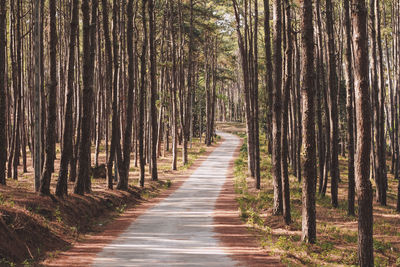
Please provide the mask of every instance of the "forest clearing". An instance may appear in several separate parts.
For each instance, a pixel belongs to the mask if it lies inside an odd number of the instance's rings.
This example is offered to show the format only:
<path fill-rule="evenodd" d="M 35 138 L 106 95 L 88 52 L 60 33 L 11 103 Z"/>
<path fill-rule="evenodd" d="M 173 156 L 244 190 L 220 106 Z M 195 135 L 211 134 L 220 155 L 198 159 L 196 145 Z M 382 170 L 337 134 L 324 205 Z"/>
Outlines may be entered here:
<path fill-rule="evenodd" d="M 400 1 L 380 0 L 105 0 L 0 0 L 0 265 L 97 266 L 162 266 L 166 265 L 233 266 L 325 265 L 400 266 L 400 127 Z"/>

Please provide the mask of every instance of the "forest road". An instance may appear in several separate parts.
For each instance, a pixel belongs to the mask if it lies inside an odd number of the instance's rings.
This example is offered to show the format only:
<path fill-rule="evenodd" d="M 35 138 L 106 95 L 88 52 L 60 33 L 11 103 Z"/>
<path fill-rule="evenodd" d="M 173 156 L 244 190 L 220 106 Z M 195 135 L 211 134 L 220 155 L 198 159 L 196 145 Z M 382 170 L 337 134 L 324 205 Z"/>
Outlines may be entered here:
<path fill-rule="evenodd" d="M 231 257 L 229 252 L 223 248 L 214 231 L 213 214 L 216 202 L 223 186 L 226 181 L 230 163 L 232 162 L 235 152 L 240 144 L 240 138 L 230 134 L 219 132 L 219 134 L 224 140 L 194 172 L 183 185 L 168 197 L 141 215 L 116 239 L 104 248 L 96 257 L 92 266 L 206 266 L 235 266 L 242 265 Z"/>

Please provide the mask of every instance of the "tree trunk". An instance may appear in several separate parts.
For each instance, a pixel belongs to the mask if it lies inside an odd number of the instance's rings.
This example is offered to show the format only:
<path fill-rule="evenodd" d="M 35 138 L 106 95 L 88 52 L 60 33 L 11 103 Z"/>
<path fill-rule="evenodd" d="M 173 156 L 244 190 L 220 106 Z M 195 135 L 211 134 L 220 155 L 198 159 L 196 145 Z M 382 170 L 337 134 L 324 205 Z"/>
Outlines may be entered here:
<path fill-rule="evenodd" d="M 60 169 L 59 176 L 56 188 L 56 195 L 60 197 L 67 195 L 67 189 L 68 165 L 72 157 L 73 151 L 73 113 L 72 109 L 73 101 L 73 93 L 74 89 L 73 86 L 74 82 L 75 56 L 76 36 L 77 34 L 79 14 L 79 0 L 73 0 L 72 16 L 70 30 L 69 56 L 68 71 L 67 93 L 66 97 L 64 130 L 63 134 L 62 155 L 61 153 Z"/>
<path fill-rule="evenodd" d="M 6 120 L 6 85 L 5 80 L 6 76 L 6 68 L 5 70 L 6 62 L 5 52 L 6 48 L 6 26 L 7 28 L 6 17 L 7 12 L 6 5 L 6 0 L 1 0 L 0 3 L 0 184 L 6 185 L 6 172 L 7 150 L 7 145 Z"/>
<path fill-rule="evenodd" d="M 272 65 L 271 46 L 270 36 L 269 9 L 269 0 L 264 0 L 264 29 L 265 59 L 266 63 L 265 78 L 267 101 L 268 110 L 267 108 L 267 126 L 266 124 L 267 129 L 268 151 L 271 155 L 272 151 L 272 133 L 271 128 L 272 122 L 272 113 L 273 83 L 273 75 L 272 77 L 273 69 Z"/>
<path fill-rule="evenodd" d="M 158 180 L 157 159 L 157 141 L 158 137 L 157 120 L 157 109 L 156 105 L 157 95 L 157 81 L 156 72 L 157 74 L 156 65 L 156 47 L 155 38 L 156 32 L 155 25 L 154 0 L 148 0 L 149 26 L 149 35 L 150 75 L 150 110 L 151 132 L 151 173 L 153 182 Z"/>
<path fill-rule="evenodd" d="M 371 110 L 368 80 L 368 45 L 366 21 L 367 15 L 367 9 L 365 5 L 365 0 L 354 0 L 352 6 L 353 38 L 355 61 L 354 67 L 356 109 L 357 133 L 357 150 L 355 162 L 355 174 L 358 202 L 358 253 L 360 266 L 373 266 L 374 262 L 373 249 L 373 228 L 372 187 L 369 180 L 370 172 L 371 131 Z"/>
<path fill-rule="evenodd" d="M 123 153 L 123 159 L 122 168 L 120 168 L 120 178 L 116 189 L 124 190 L 128 190 L 128 183 L 130 164 L 131 145 L 132 133 L 133 117 L 134 105 L 133 107 L 134 99 L 135 84 L 134 65 L 133 40 L 133 22 L 136 16 L 133 15 L 133 0 L 129 0 L 127 7 L 127 16 L 128 18 L 126 31 L 127 35 L 128 64 L 128 73 L 130 74 L 128 78 L 128 94 L 126 116 L 126 123 L 124 136 Z"/>
<path fill-rule="evenodd" d="M 292 40 L 291 13 L 290 5 L 289 0 L 285 0 L 284 5 L 285 5 L 286 27 L 286 48 L 285 55 L 286 53 L 285 66 L 285 82 L 283 88 L 282 126 L 281 145 L 282 143 L 281 154 L 281 166 L 283 201 L 283 213 L 284 219 L 286 224 L 290 224 L 291 220 L 290 207 L 290 189 L 288 171 L 288 106 L 290 98 L 290 89 L 292 82 Z"/>
<path fill-rule="evenodd" d="M 113 94 L 112 83 L 113 78 L 112 67 L 113 58 L 112 57 L 112 52 L 110 36 L 109 31 L 108 4 L 108 0 L 102 0 L 103 18 L 103 27 L 105 43 L 106 63 L 105 83 L 106 87 L 106 91 L 108 92 L 108 96 L 111 96 Z M 112 172 L 112 162 L 110 166 L 110 160 L 112 161 L 111 151 L 108 153 L 107 176 L 107 184 L 109 189 L 113 189 Z M 106 108 L 107 119 L 109 115 L 109 105 L 107 102 Z M 116 150 L 114 148 L 111 143 L 111 150 Z M 108 118 L 107 120 L 107 126 L 108 124 Z M 114 106 L 113 109 L 114 112 Z M 113 131 L 113 125 L 112 128 Z M 114 155 L 115 151 L 113 154 Z"/>
<path fill-rule="evenodd" d="M 260 161 L 260 153 L 259 130 L 259 90 L 258 67 L 258 10 L 258 0 L 256 0 L 254 4 L 255 8 L 254 9 L 254 78 L 253 99 L 254 103 L 253 107 L 254 111 L 254 141 L 254 171 L 256 183 L 256 189 L 261 189 Z M 290 207 L 289 209 L 289 215 L 290 213 Z"/>
<path fill-rule="evenodd" d="M 81 195 L 90 190 L 90 181 L 89 170 L 91 166 L 90 147 L 91 149 L 91 129 L 92 109 L 92 105 L 87 103 L 93 103 L 93 65 L 95 53 L 95 31 L 97 16 L 93 10 L 97 10 L 97 0 L 92 0 L 92 21 L 90 21 L 90 17 L 89 0 L 82 0 L 82 4 L 81 6 L 83 18 L 83 70 L 82 79 L 83 83 L 82 98 L 83 106 L 81 120 L 81 133 L 79 148 L 79 164 L 78 175 L 74 189 L 74 193 Z"/>
<path fill-rule="evenodd" d="M 283 210 L 281 170 L 281 96 L 282 74 L 282 55 L 281 48 L 282 50 L 281 21 L 281 0 L 274 0 L 273 4 L 274 20 L 274 34 L 273 38 L 274 48 L 274 69 L 273 73 L 274 77 L 273 102 L 272 123 L 273 144 L 272 159 L 272 167 L 274 195 L 273 214 L 281 214 Z"/>
<path fill-rule="evenodd" d="M 339 132 L 338 125 L 338 117 L 337 98 L 338 94 L 337 83 L 336 64 L 335 59 L 336 58 L 335 51 L 334 35 L 333 26 L 333 9 L 331 0 L 326 0 L 326 22 L 328 41 L 328 51 L 329 77 L 329 82 L 328 87 L 329 93 L 330 113 L 331 139 L 330 137 L 331 145 L 331 164 L 330 168 L 331 178 L 331 194 L 332 198 L 331 201 L 333 207 L 338 207 L 338 184 L 340 175 L 339 171 L 338 152 L 339 140 L 338 136 Z"/>
<path fill-rule="evenodd" d="M 346 43 L 345 62 L 345 66 L 346 88 L 347 92 L 346 101 L 347 123 L 348 161 L 348 215 L 355 215 L 354 207 L 355 197 L 355 189 L 354 166 L 354 144 L 353 109 L 353 97 L 352 93 L 354 90 L 352 72 L 351 36 L 350 8 L 349 1 L 351 0 L 344 0 L 345 26 Z"/>
<path fill-rule="evenodd" d="M 143 40 L 141 56 L 141 82 L 139 92 L 139 121 L 138 125 L 139 153 L 140 175 L 139 180 L 140 186 L 144 188 L 145 170 L 144 146 L 144 130 L 145 94 L 146 63 L 147 43 L 148 42 L 147 37 L 147 32 L 146 9 L 146 4 L 147 0 L 142 0 L 142 13 L 143 35 Z"/>
<path fill-rule="evenodd" d="M 316 219 L 315 196 L 316 170 L 315 126 L 315 110 L 314 103 L 315 87 L 313 86 L 314 72 L 313 64 L 314 62 L 313 24 L 313 15 L 312 0 L 303 0 L 301 4 L 301 10 L 302 56 L 302 85 L 303 107 L 303 130 L 304 128 L 303 142 L 305 147 L 304 164 L 304 175 L 302 195 L 302 241 L 309 243 L 316 243 Z"/>
<path fill-rule="evenodd" d="M 41 106 L 41 73 L 40 69 L 42 56 L 40 47 L 41 28 L 42 24 L 41 23 L 41 0 L 35 0 L 35 24 L 34 43 L 35 65 L 34 100 L 34 113 L 35 111 L 34 120 L 34 157 L 35 187 L 35 191 L 38 192 L 40 187 L 41 163 L 42 146 L 41 141 L 42 132 L 41 131 L 42 127 Z"/>
<path fill-rule="evenodd" d="M 379 0 L 375 1 L 376 23 L 378 57 L 379 75 L 379 100 L 377 99 L 379 102 L 379 138 L 379 147 L 377 148 L 378 158 L 379 163 L 378 166 L 380 173 L 380 195 L 378 200 L 381 205 L 386 206 L 387 198 L 387 183 L 386 160 L 386 144 L 385 121 L 385 101 L 386 87 L 384 73 L 383 64 L 382 41 L 381 35 L 380 16 Z"/>
<path fill-rule="evenodd" d="M 45 164 L 41 179 L 40 189 L 39 190 L 41 195 L 50 195 L 50 182 L 52 173 L 54 170 L 54 161 L 56 136 L 56 109 L 57 87 L 57 36 L 56 13 L 56 0 L 50 0 L 49 4 L 50 22 L 50 81 L 48 85 L 48 89 L 47 120 L 46 135 Z"/>

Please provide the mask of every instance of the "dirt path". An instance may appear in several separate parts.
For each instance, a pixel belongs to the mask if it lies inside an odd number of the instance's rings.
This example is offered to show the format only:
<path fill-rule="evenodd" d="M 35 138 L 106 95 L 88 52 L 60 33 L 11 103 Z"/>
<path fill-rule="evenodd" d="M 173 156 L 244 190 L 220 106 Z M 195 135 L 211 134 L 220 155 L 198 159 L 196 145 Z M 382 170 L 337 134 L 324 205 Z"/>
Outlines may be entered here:
<path fill-rule="evenodd" d="M 213 219 L 214 206 L 226 179 L 230 163 L 236 149 L 240 143 L 239 139 L 231 135 L 223 134 L 224 142 L 203 162 L 183 185 L 171 195 L 139 217 L 128 229 L 98 254 L 93 266 L 207 266 L 233 266 L 237 264 L 220 245 L 219 241 L 214 234 Z"/>
<path fill-rule="evenodd" d="M 71 266 L 72 262 L 74 266 L 217 266 L 275 266 L 280 264 L 278 259 L 269 257 L 266 253 L 258 248 L 257 241 L 249 233 L 238 217 L 233 185 L 233 163 L 241 143 L 239 138 L 231 134 L 219 133 L 224 141 L 205 159 L 201 161 L 191 175 L 181 184 L 175 184 L 176 188 L 157 202 L 143 207 L 139 207 L 138 211 L 127 211 L 122 224 L 110 224 L 111 229 L 107 230 L 95 239 L 99 239 L 97 246 L 89 241 L 79 247 L 71 250 L 68 257 L 63 257 L 59 260 L 52 261 L 48 266 Z"/>

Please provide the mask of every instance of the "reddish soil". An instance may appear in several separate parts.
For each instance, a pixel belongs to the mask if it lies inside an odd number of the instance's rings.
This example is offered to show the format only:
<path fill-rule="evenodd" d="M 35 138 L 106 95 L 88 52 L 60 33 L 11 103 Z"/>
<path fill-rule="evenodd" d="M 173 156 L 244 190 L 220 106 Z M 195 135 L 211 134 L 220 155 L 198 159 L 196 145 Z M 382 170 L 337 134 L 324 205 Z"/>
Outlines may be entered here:
<path fill-rule="evenodd" d="M 240 220 L 238 210 L 238 204 L 235 199 L 236 197 L 234 186 L 234 161 L 239 155 L 241 144 L 236 151 L 232 161 L 231 160 L 227 180 L 223 187 L 215 206 L 214 219 L 215 227 L 215 231 L 224 249 L 230 253 L 232 258 L 238 261 L 245 266 L 285 266 L 280 261 L 279 256 L 271 256 L 268 251 L 262 249 L 256 236 L 250 233 L 246 225 Z"/>
<path fill-rule="evenodd" d="M 96 254 L 102 250 L 107 245 L 111 242 L 127 229 L 131 223 L 148 209 L 152 207 L 167 197 L 180 187 L 186 179 L 188 179 L 191 175 L 217 146 L 213 146 L 206 149 L 206 153 L 199 157 L 191 167 L 182 174 L 175 176 L 171 187 L 163 191 L 156 197 L 140 203 L 139 205 L 131 206 L 119 217 L 105 226 L 100 232 L 86 236 L 81 240 L 75 243 L 73 247 L 69 250 L 61 253 L 54 258 L 49 258 L 40 263 L 45 266 L 63 266 L 67 267 L 72 266 L 87 266 L 91 264 L 95 258 Z"/>

